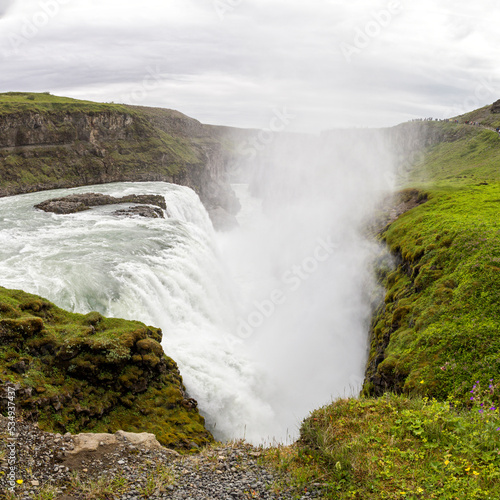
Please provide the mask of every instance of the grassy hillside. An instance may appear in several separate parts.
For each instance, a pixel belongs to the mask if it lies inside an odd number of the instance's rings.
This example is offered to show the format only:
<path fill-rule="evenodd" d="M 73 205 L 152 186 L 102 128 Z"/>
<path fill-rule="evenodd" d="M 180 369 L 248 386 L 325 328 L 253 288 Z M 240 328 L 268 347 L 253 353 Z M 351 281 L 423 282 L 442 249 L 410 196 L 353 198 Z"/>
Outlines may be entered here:
<path fill-rule="evenodd" d="M 427 202 L 408 211 L 385 229 L 381 236 L 395 257 L 396 268 L 382 276 L 386 291 L 385 302 L 374 318 L 370 353 L 363 395 L 359 400 L 340 400 L 313 412 L 302 425 L 300 441 L 291 447 L 270 450 L 267 459 L 283 471 L 291 472 L 296 490 L 301 495 L 311 482 L 324 484 L 324 499 L 500 499 L 500 256 L 500 139 L 496 132 L 466 125 L 435 122 L 428 127 L 442 128 L 443 141 L 425 148 L 400 187 L 416 189 L 428 198 Z M 495 125 L 499 119 L 489 108 L 467 117 Z"/>
<path fill-rule="evenodd" d="M 48 92 L 44 93 L 8 92 L 6 93 L 0 93 L 0 116 L 27 112 L 48 113 L 72 112 L 76 110 L 85 113 L 112 112 L 119 112 L 123 113 L 127 112 L 127 107 L 123 105 L 104 103 L 99 103 L 52 95 Z"/>
<path fill-rule="evenodd" d="M 497 133 L 474 128 L 475 135 L 455 142 L 442 143 L 430 148 L 411 173 L 409 183 L 427 194 L 429 201 L 403 215 L 386 230 L 382 238 L 401 262 L 397 269 L 386 277 L 387 296 L 374 326 L 366 394 L 379 393 L 386 388 L 442 398 L 452 395 L 464 399 L 475 380 L 500 379 L 500 227 L 498 217 L 500 205 L 500 139 Z M 386 348 L 380 363 L 380 345 Z"/>

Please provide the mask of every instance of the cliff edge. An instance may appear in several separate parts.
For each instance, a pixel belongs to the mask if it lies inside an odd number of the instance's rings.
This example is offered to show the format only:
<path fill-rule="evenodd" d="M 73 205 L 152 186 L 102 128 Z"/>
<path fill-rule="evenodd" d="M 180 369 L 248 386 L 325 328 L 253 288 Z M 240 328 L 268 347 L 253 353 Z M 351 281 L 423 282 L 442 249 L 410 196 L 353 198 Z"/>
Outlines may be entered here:
<path fill-rule="evenodd" d="M 232 157 L 231 146 L 218 127 L 205 125 L 176 111 L 165 109 L 91 102 L 37 93 L 10 92 L 0 94 L 0 196 L 4 196 L 42 190 L 124 181 L 164 181 L 188 186 L 196 191 L 207 209 L 221 208 L 234 215 L 239 209 L 239 203 L 228 182 L 227 170 Z"/>

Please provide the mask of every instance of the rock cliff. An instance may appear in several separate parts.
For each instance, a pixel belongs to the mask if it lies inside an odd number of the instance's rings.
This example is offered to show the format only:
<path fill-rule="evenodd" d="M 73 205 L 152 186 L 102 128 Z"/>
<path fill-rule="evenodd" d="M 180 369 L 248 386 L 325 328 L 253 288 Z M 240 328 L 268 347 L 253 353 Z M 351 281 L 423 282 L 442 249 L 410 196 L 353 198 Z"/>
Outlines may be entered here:
<path fill-rule="evenodd" d="M 196 191 L 208 209 L 220 207 L 230 213 L 239 211 L 239 204 L 228 182 L 227 171 L 232 158 L 231 145 L 219 128 L 205 125 L 176 111 L 162 109 L 110 104 L 101 104 L 41 94 L 12 93 L 0 94 L 0 196 L 50 189 L 123 181 L 165 181 L 189 186 Z"/>

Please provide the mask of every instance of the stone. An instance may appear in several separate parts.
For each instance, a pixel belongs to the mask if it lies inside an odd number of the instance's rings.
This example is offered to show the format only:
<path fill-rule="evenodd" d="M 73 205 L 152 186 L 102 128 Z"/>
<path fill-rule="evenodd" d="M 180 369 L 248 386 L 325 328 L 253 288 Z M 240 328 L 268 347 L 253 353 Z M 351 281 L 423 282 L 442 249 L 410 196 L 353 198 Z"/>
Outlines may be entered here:
<path fill-rule="evenodd" d="M 66 196 L 66 197 L 50 199 L 35 205 L 35 208 L 48 212 L 59 214 L 71 214 L 87 210 L 94 206 L 98 206 L 128 203 L 134 203 L 142 205 L 152 205 L 166 210 L 166 205 L 164 197 L 159 195 L 128 195 L 119 198 L 98 193 L 85 193 Z M 156 212 L 151 207 L 149 213 L 154 213 L 163 215 L 162 209 Z"/>
<path fill-rule="evenodd" d="M 121 216 L 132 217 L 136 216 L 148 218 L 165 218 L 164 214 L 162 209 L 156 207 L 146 206 L 135 206 L 127 209 L 123 209 L 115 211 L 112 215 Z"/>

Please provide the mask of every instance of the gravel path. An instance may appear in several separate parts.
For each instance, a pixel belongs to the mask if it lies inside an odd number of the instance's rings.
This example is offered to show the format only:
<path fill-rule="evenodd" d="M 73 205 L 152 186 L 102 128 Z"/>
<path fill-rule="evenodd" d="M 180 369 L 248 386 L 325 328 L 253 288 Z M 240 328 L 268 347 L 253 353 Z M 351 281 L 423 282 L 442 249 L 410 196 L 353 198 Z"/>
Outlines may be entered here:
<path fill-rule="evenodd" d="M 69 434 L 63 436 L 40 431 L 36 425 L 20 422 L 16 426 L 17 436 L 15 447 L 18 472 L 15 479 L 23 479 L 22 484 L 15 484 L 16 495 L 9 494 L 8 471 L 9 449 L 4 445 L 8 444 L 7 419 L 0 416 L 0 498 L 27 500 L 103 500 L 182 499 L 186 500 L 285 499 L 322 499 L 320 491 L 314 488 L 298 496 L 284 488 L 275 486 L 279 479 L 278 474 L 262 465 L 262 450 L 242 442 L 221 445 L 207 449 L 196 455 L 182 456 L 168 449 L 148 450 L 125 441 L 112 445 L 102 445 L 94 452 L 83 452 L 73 456 L 69 453 L 74 447 L 73 437 Z"/>

